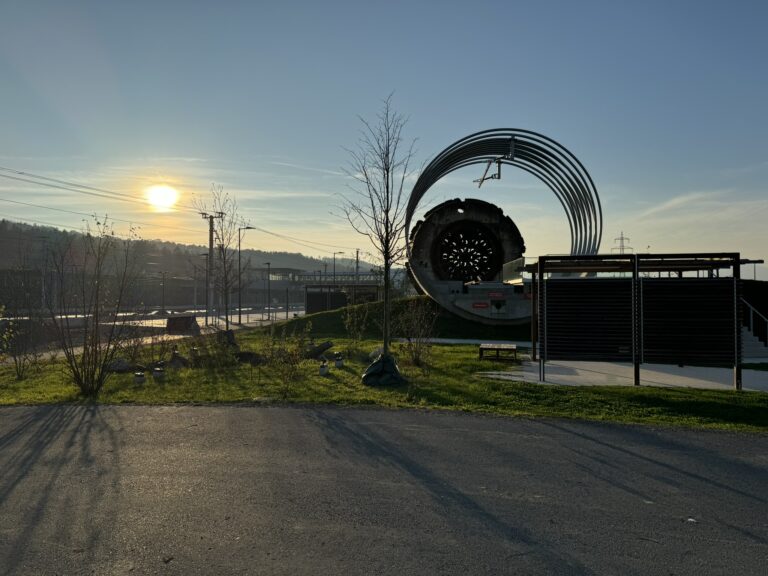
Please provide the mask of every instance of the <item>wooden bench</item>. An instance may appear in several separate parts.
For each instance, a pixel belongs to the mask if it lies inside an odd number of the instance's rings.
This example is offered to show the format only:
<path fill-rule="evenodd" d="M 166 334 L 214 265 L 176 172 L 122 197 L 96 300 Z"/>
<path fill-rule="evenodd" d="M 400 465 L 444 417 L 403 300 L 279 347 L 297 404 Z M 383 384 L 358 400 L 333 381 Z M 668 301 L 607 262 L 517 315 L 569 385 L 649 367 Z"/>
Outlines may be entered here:
<path fill-rule="evenodd" d="M 510 357 L 517 361 L 517 344 L 502 344 L 484 343 L 479 345 L 479 360 L 487 357 L 489 352 L 496 352 L 492 357 L 495 360 L 510 359 Z M 501 356 L 502 351 L 505 355 Z"/>

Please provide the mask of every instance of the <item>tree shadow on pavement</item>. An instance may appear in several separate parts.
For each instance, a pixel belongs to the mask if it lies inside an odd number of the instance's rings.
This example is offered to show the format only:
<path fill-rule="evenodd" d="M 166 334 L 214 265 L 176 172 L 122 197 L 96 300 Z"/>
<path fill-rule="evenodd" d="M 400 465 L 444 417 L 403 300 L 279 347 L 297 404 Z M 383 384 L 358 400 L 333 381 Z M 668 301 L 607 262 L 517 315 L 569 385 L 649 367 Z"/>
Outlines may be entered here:
<path fill-rule="evenodd" d="M 361 456 L 381 464 L 391 466 L 414 479 L 438 505 L 449 522 L 472 526 L 525 550 L 520 554 L 532 554 L 545 565 L 547 573 L 592 575 L 593 571 L 565 552 L 557 549 L 557 545 L 546 542 L 540 534 L 533 534 L 525 528 L 513 526 L 503 519 L 481 506 L 477 501 L 404 451 L 401 446 L 387 438 L 368 425 L 349 418 L 347 414 L 339 414 L 318 410 L 310 413 L 324 434 L 327 442 L 340 457 L 352 455 Z"/>
<path fill-rule="evenodd" d="M 0 432 L 0 516 L 3 520 L 3 538 L 0 542 L 0 575 L 15 574 L 22 569 L 30 573 L 49 573 L 53 570 L 89 571 L 94 565 L 98 549 L 110 536 L 116 519 L 113 513 L 119 485 L 121 443 L 118 430 L 104 418 L 104 409 L 94 405 L 65 406 L 19 407 L 3 409 Z"/>

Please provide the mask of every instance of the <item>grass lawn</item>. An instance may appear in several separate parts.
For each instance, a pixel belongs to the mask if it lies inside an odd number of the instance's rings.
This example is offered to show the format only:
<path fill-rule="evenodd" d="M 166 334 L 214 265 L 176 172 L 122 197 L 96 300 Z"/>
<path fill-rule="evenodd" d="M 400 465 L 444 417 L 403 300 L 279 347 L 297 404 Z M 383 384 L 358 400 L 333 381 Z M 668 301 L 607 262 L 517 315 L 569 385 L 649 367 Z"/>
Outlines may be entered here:
<path fill-rule="evenodd" d="M 768 363 L 746 363 L 742 365 L 743 370 L 744 369 L 748 369 L 762 371 L 768 371 Z"/>
<path fill-rule="evenodd" d="M 362 385 L 360 377 L 368 362 L 367 354 L 379 344 L 374 340 L 355 343 L 347 339 L 334 338 L 334 350 L 345 354 L 345 366 L 340 369 L 333 367 L 327 376 L 320 376 L 317 361 L 305 361 L 300 368 L 301 377 L 286 385 L 281 384 L 279 375 L 273 367 L 237 366 L 219 369 L 185 369 L 169 372 L 165 383 L 155 383 L 149 377 L 144 384 L 135 384 L 131 374 L 112 376 L 98 401 L 105 404 L 137 403 L 144 404 L 242 402 L 300 403 L 430 408 L 483 412 L 502 415 L 534 417 L 555 417 L 768 432 L 768 393 L 641 387 L 568 387 L 486 379 L 477 375 L 479 371 L 517 370 L 516 365 L 477 359 L 477 346 L 436 345 L 427 372 L 407 363 L 405 351 L 395 344 L 394 350 L 400 361 L 400 367 L 411 384 L 395 387 L 373 388 Z M 65 374 L 63 363 L 46 363 L 43 369 L 18 383 L 7 366 L 0 367 L 0 405 L 84 402 Z M 242 349 L 264 351 L 268 341 L 267 336 L 256 331 L 238 333 Z"/>

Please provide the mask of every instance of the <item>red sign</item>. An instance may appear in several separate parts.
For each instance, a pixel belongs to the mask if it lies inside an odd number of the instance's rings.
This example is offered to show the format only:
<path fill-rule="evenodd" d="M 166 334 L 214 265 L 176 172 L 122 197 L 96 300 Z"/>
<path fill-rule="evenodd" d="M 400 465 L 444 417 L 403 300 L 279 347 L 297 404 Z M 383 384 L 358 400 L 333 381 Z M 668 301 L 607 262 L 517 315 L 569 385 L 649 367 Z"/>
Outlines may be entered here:
<path fill-rule="evenodd" d="M 505 295 L 501 292 L 489 292 L 488 295 L 489 299 L 503 299 Z"/>
<path fill-rule="evenodd" d="M 476 309 L 485 309 L 490 307 L 488 306 L 490 306 L 488 302 L 472 302 L 472 307 Z"/>

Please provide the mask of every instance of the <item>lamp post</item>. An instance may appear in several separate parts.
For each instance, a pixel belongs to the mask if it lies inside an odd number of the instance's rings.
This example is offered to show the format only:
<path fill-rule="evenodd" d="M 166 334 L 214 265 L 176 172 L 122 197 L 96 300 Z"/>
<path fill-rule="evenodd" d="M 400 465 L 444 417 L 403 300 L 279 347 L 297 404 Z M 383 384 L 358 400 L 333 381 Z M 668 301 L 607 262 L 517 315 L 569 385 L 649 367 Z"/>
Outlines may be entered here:
<path fill-rule="evenodd" d="M 239 227 L 238 230 L 238 324 L 242 325 L 242 289 L 241 266 L 241 232 L 244 230 L 251 230 L 255 229 L 251 226 L 247 226 L 243 227 Z"/>
<path fill-rule="evenodd" d="M 161 270 L 161 314 L 166 316 L 165 303 L 165 286 L 166 272 Z"/>
<path fill-rule="evenodd" d="M 335 286 L 336 282 L 336 255 L 339 254 L 344 254 L 344 252 L 343 251 L 339 251 L 337 252 L 333 252 L 333 283 Z"/>
<path fill-rule="evenodd" d="M 271 263 L 269 262 L 264 263 L 267 267 L 267 300 L 266 305 L 267 317 L 267 321 L 271 320 L 270 319 L 270 280 L 271 282 L 270 269 Z"/>
<path fill-rule="evenodd" d="M 208 263 L 209 253 L 200 253 L 200 256 L 206 258 L 205 269 L 205 325 L 208 326 L 209 324 L 209 292 L 208 288 L 209 284 L 209 268 Z"/>
<path fill-rule="evenodd" d="M 41 314 L 46 305 L 45 280 L 46 282 L 46 269 L 48 257 L 48 235 L 39 235 L 34 237 L 35 239 L 42 240 L 43 249 L 43 253 L 40 264 L 40 285 L 41 303 L 40 308 Z"/>

